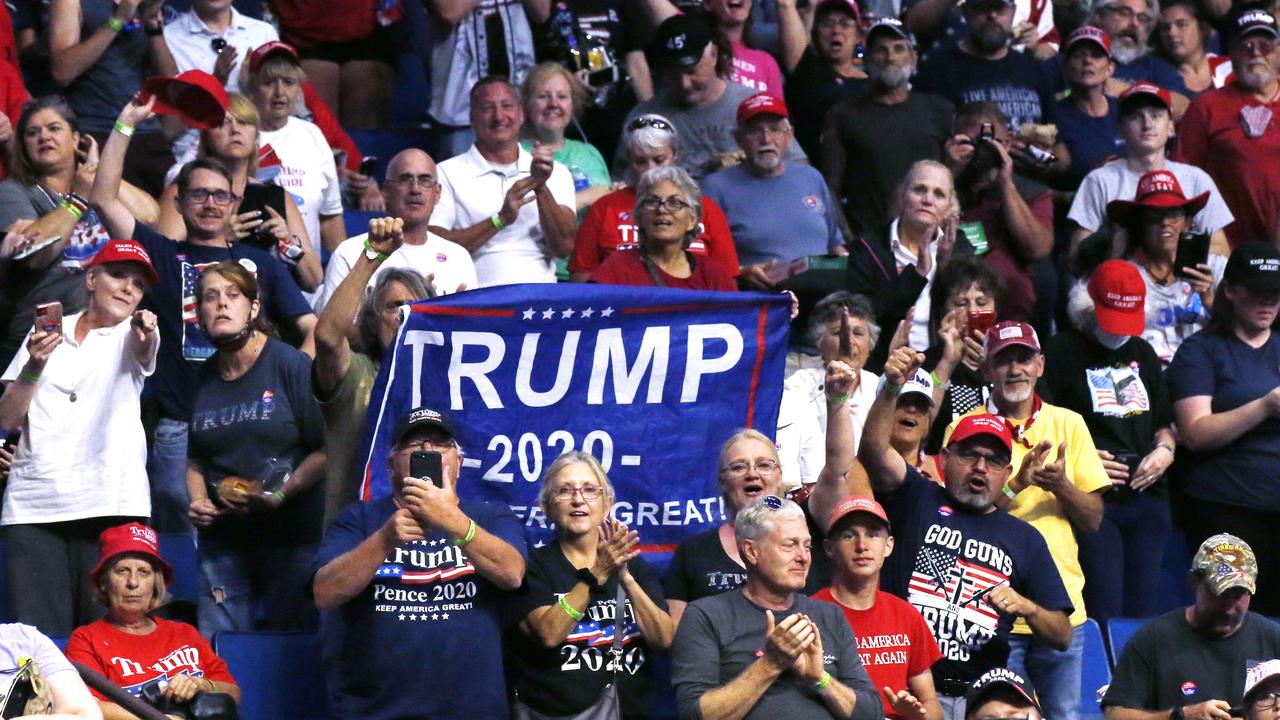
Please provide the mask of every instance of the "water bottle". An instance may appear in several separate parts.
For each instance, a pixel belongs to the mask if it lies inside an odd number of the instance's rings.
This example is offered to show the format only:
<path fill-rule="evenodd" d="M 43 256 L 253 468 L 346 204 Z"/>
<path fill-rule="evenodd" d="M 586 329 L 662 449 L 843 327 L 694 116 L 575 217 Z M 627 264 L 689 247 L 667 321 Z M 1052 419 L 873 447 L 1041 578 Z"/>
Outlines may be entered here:
<path fill-rule="evenodd" d="M 573 165 L 569 167 L 573 179 L 575 192 L 581 192 L 587 190 L 591 185 L 590 180 L 585 172 L 579 166 Z"/>

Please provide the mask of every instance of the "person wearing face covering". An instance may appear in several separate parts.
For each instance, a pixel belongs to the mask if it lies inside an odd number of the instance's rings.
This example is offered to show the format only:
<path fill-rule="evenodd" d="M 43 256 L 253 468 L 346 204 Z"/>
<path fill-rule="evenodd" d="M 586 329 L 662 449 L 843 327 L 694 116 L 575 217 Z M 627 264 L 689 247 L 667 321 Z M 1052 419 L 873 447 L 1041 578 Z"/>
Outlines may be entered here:
<path fill-rule="evenodd" d="M 1045 342 L 1045 399 L 1082 415 L 1113 487 L 1104 494 L 1104 515 L 1097 533 L 1077 535 L 1085 578 L 1084 599 L 1091 616 L 1103 623 L 1108 617 L 1147 617 L 1157 613 L 1159 599 L 1149 590 L 1158 584 L 1161 551 L 1171 531 L 1168 483 L 1163 477 L 1174 460 L 1173 410 L 1157 351 L 1144 339 L 1147 287 L 1138 268 L 1123 260 L 1109 260 L 1095 269 L 1086 285 L 1078 285 L 1071 294 L 1068 307 L 1073 324 Z"/>

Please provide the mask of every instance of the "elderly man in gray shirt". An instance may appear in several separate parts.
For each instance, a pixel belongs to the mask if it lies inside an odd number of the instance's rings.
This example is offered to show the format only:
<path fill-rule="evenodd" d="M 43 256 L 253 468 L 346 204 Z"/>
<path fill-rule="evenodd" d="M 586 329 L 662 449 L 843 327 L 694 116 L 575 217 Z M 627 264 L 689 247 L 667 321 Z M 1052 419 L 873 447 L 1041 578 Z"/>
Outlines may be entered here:
<path fill-rule="evenodd" d="M 879 719 L 884 715 L 883 705 L 863 666 L 850 625 L 836 606 L 811 599 L 801 594 L 811 562 L 812 544 L 803 511 L 794 502 L 767 495 L 738 514 L 733 524 L 739 551 L 747 569 L 747 580 L 740 589 L 695 601 L 684 612 L 673 644 L 673 675 L 679 717 L 700 720 L 728 718 L 786 718 L 790 720 L 817 718 Z"/>

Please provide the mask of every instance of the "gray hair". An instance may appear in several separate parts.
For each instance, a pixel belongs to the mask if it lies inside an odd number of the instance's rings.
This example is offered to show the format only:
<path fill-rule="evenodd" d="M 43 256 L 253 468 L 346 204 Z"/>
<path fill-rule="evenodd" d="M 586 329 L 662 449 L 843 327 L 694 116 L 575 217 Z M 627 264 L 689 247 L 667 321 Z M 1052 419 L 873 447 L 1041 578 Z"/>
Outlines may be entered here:
<path fill-rule="evenodd" d="M 949 211 L 954 213 L 959 211 L 960 203 L 955 188 L 954 178 L 949 168 L 942 163 L 935 160 L 919 160 L 912 164 L 899 184 L 893 197 L 894 208 L 892 213 L 895 217 L 900 214 L 904 196 L 908 193 L 918 174 L 925 169 L 933 169 L 944 173 L 951 184 L 951 191 L 948 197 Z"/>
<path fill-rule="evenodd" d="M 366 354 L 375 359 L 381 359 L 383 349 L 379 345 L 378 331 L 380 326 L 381 300 L 393 282 L 400 282 L 415 298 L 422 299 L 432 298 L 436 296 L 433 286 L 427 282 L 421 274 L 411 269 L 394 267 L 385 270 L 380 274 L 371 289 L 367 289 L 356 318 L 356 324 Z"/>
<path fill-rule="evenodd" d="M 762 443 L 773 449 L 774 459 L 778 460 L 775 442 L 759 431 L 751 428 L 743 428 L 735 431 L 722 445 L 719 455 L 719 469 L 723 470 L 726 465 L 727 456 L 731 447 L 740 441 L 745 440 L 754 440 Z"/>
<path fill-rule="evenodd" d="M 778 519 L 797 519 L 804 521 L 805 517 L 802 509 L 795 502 L 780 497 L 780 507 L 775 509 L 766 504 L 766 497 L 755 501 L 740 511 L 732 522 L 740 554 L 746 541 L 757 541 L 772 532 Z"/>
<path fill-rule="evenodd" d="M 678 151 L 679 137 L 672 122 L 663 115 L 657 114 L 643 114 L 629 122 L 643 120 L 658 121 L 666 124 L 671 130 L 662 129 L 648 125 L 642 125 L 633 130 L 625 131 L 622 140 L 624 146 L 630 153 L 634 148 L 654 152 L 667 148 L 671 150 L 674 156 Z"/>
<path fill-rule="evenodd" d="M 839 318 L 841 309 L 847 309 L 852 319 L 860 319 L 867 323 L 871 346 L 876 347 L 880 333 L 880 328 L 875 321 L 874 307 L 866 296 L 841 290 L 831 293 L 818 301 L 811 312 L 806 332 L 809 342 L 816 346 L 827 325 Z"/>
<path fill-rule="evenodd" d="M 1097 323 L 1094 300 L 1089 295 L 1086 282 L 1082 279 L 1071 286 L 1068 291 L 1068 302 L 1066 310 L 1067 315 L 1072 325 L 1081 332 L 1090 335 L 1097 327 Z"/>
<path fill-rule="evenodd" d="M 615 489 L 599 461 L 589 453 L 581 451 L 567 451 L 555 459 L 545 472 L 537 500 L 539 506 L 546 510 L 554 499 L 555 480 L 561 471 L 574 464 L 582 464 L 587 466 L 601 486 L 606 509 L 611 508 L 614 503 L 616 496 Z"/>
<path fill-rule="evenodd" d="M 1094 19 L 1099 11 L 1111 5 L 1115 4 L 1118 0 L 1094 0 L 1090 8 L 1089 16 L 1090 20 Z M 1159 0 L 1146 0 L 1152 15 L 1158 17 L 1160 12 Z"/>
<path fill-rule="evenodd" d="M 672 183 L 687 199 L 696 218 L 701 222 L 702 216 L 702 197 L 699 185 L 682 167 L 674 166 L 655 167 L 648 171 L 640 178 L 636 187 L 636 204 L 631 212 L 634 219 L 639 216 L 640 204 L 656 185 L 666 182 Z M 700 222 L 690 232 L 691 238 L 699 233 Z"/>

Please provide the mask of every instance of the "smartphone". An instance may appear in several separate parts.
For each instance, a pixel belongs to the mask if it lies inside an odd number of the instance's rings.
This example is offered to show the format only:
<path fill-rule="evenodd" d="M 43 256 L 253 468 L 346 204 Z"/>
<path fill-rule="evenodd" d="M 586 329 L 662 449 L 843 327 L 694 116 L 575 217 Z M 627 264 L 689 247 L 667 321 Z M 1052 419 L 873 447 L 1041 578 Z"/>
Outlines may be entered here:
<path fill-rule="evenodd" d="M 61 302 L 54 302 L 38 304 L 34 309 L 34 326 L 37 331 L 41 331 L 60 334 L 62 330 L 62 319 L 63 315 Z"/>
<path fill-rule="evenodd" d="M 372 177 L 377 168 L 378 156 L 365 156 L 359 166 L 358 173 L 367 177 Z"/>
<path fill-rule="evenodd" d="M 976 331 L 983 335 L 996 323 L 996 316 L 994 311 L 986 310 L 970 311 L 967 314 L 967 326 L 970 332 Z"/>
<path fill-rule="evenodd" d="M 1131 481 L 1133 474 L 1140 462 L 1141 458 L 1138 453 L 1121 451 L 1112 451 L 1113 461 L 1121 463 L 1127 466 L 1129 470 L 1129 476 Z"/>
<path fill-rule="evenodd" d="M 272 216 L 266 211 L 268 207 L 273 208 L 282 218 L 286 216 L 284 189 L 280 186 L 261 183 L 247 183 L 244 189 L 243 198 L 237 213 L 256 211 L 260 213 L 260 217 L 264 222 Z M 244 241 L 254 246 L 266 249 L 274 249 L 276 242 L 275 236 L 268 232 L 259 233 L 254 232 Z"/>
<path fill-rule="evenodd" d="M 1179 237 L 1174 264 L 1174 273 L 1180 277 L 1188 277 L 1182 270 L 1186 267 L 1194 267 L 1208 262 L 1210 242 L 1210 237 L 1208 233 L 1200 233 L 1182 232 Z"/>
<path fill-rule="evenodd" d="M 442 474 L 442 457 L 440 453 L 427 451 L 414 451 L 410 457 L 410 476 L 424 479 L 429 479 L 438 487 L 443 487 Z"/>

